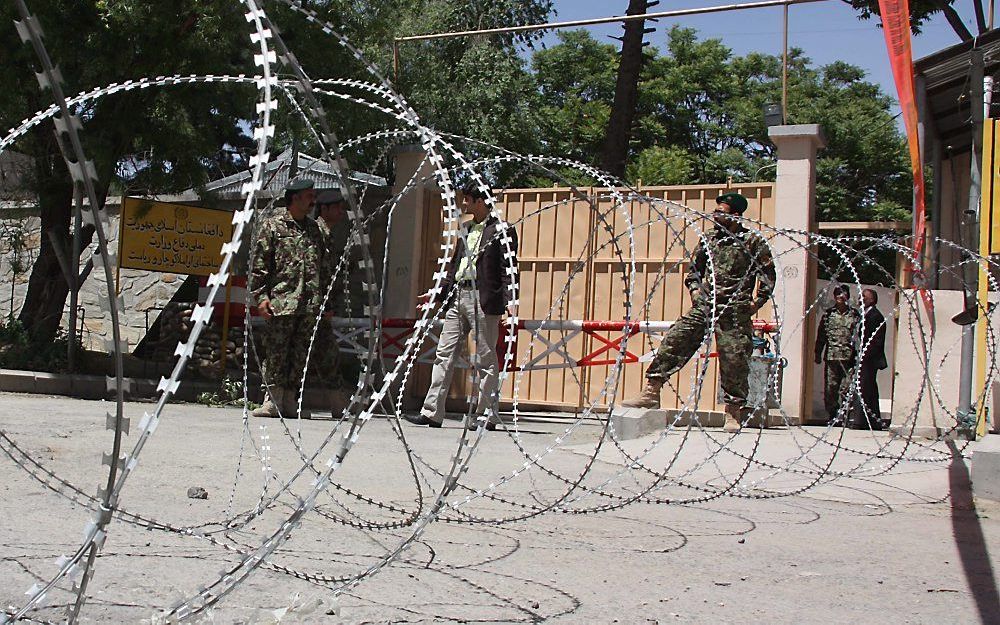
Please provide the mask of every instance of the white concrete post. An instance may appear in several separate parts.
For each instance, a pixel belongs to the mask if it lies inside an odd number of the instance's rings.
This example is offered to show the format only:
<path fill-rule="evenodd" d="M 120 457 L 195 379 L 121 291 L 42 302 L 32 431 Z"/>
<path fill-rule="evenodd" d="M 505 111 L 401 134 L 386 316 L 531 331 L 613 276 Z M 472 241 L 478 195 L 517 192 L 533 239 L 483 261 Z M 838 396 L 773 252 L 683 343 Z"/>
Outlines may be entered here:
<path fill-rule="evenodd" d="M 788 419 L 803 422 L 809 420 L 809 390 L 811 385 L 812 357 L 810 342 L 813 338 L 814 319 L 802 319 L 806 308 L 812 301 L 817 270 L 804 234 L 783 234 L 772 239 L 778 282 L 775 292 L 775 301 L 782 323 L 779 349 L 789 364 L 783 371 L 781 408 Z M 827 144 L 819 124 L 771 126 L 768 135 L 777 148 L 775 228 L 811 233 L 816 231 L 815 202 L 816 160 L 818 150 Z"/>
<path fill-rule="evenodd" d="M 385 288 L 386 299 L 383 303 L 383 315 L 387 318 L 413 318 L 416 314 L 416 303 L 422 248 L 422 238 L 425 220 L 424 209 L 424 179 L 433 174 L 433 169 L 424 159 L 425 153 L 420 145 L 399 146 L 395 152 L 395 180 L 392 190 L 393 195 L 400 194 L 415 175 L 415 184 L 399 201 L 392 214 Z M 426 184 L 435 184 L 431 178 Z"/>

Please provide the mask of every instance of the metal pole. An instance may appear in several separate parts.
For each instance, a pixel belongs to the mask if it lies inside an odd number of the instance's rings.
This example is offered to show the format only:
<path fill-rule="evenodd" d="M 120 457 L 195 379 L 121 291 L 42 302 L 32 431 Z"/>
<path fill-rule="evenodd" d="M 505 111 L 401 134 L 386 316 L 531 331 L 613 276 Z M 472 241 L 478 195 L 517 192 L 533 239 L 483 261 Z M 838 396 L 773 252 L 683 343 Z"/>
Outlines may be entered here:
<path fill-rule="evenodd" d="M 970 96 L 973 123 L 970 162 L 970 188 L 968 206 L 965 212 L 962 231 L 962 241 L 964 249 L 974 249 L 979 236 L 979 208 L 981 197 L 981 180 L 982 138 L 985 106 L 983 54 L 981 50 L 973 49 L 970 53 L 971 68 L 970 85 Z M 972 409 L 972 397 L 974 370 L 975 338 L 975 317 L 963 319 L 959 384 L 959 400 L 957 412 L 960 429 L 967 431 L 974 427 L 976 416 Z M 966 257 L 963 267 L 963 285 L 965 292 L 965 315 L 977 315 L 978 265 Z"/>
<path fill-rule="evenodd" d="M 788 43 L 789 21 L 789 6 L 787 3 L 783 5 L 783 43 L 782 66 L 782 124 L 788 124 Z"/>
<path fill-rule="evenodd" d="M 761 2 L 741 3 L 634 15 L 617 16 L 565 22 L 555 22 L 540 24 L 480 30 L 461 31 L 424 35 L 411 36 L 396 38 L 396 42 L 429 40 L 476 35 L 504 34 L 566 28 L 643 20 L 649 20 L 748 9 L 775 7 L 829 1 L 827 0 L 767 0 Z"/>

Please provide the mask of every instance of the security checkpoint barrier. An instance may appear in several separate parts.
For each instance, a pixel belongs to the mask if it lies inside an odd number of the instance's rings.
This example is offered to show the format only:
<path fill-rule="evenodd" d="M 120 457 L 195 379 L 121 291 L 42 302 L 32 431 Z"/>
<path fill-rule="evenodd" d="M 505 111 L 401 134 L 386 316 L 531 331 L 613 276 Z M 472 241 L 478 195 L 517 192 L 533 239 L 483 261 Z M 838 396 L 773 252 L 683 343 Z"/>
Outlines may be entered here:
<path fill-rule="evenodd" d="M 526 372 L 550 369 L 564 369 L 614 365 L 620 355 L 622 364 L 647 363 L 655 357 L 655 348 L 638 354 L 629 346 L 642 344 L 639 334 L 658 339 L 675 323 L 671 321 L 540 320 L 518 320 L 513 342 L 505 340 L 511 331 L 510 325 L 501 322 L 501 330 L 496 348 L 502 365 L 508 343 L 515 352 L 506 370 L 510 372 Z M 773 408 L 780 406 L 780 375 L 777 386 L 771 381 L 784 365 L 778 357 L 757 345 L 751 358 L 749 402 L 751 406 Z M 333 333 L 343 353 L 368 354 L 369 346 L 363 342 L 369 327 L 369 320 L 365 318 L 330 318 Z M 394 359 L 403 353 L 406 341 L 414 333 L 416 319 L 385 319 L 382 323 L 381 349 L 383 358 Z M 431 325 L 425 342 L 415 360 L 419 363 L 432 364 L 443 320 L 438 319 Z M 521 331 L 531 332 L 534 340 L 542 344 L 545 348 L 522 363 L 518 356 L 517 334 Z M 581 357 L 575 357 L 568 352 L 568 344 L 581 335 L 589 336 L 598 346 Z M 773 322 L 759 319 L 753 322 L 755 334 L 774 333 L 778 327 Z M 472 367 L 463 349 L 458 351 L 455 367 L 465 369 Z M 542 331 L 561 332 L 559 340 L 551 340 L 543 335 Z M 702 357 L 715 358 L 718 352 L 712 351 Z M 618 333 L 613 337 L 606 337 L 601 333 Z M 623 346 L 627 339 L 632 342 Z"/>

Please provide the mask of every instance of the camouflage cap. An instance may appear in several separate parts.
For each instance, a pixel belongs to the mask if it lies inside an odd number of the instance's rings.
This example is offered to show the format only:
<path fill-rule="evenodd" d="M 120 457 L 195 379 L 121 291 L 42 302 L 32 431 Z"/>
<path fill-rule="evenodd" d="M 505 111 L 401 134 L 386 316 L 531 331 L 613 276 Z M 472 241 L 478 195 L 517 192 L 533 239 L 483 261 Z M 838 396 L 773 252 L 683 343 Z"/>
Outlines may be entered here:
<path fill-rule="evenodd" d="M 331 204 L 340 203 L 345 201 L 343 194 L 339 189 L 326 189 L 319 191 L 316 200 L 316 204 Z"/>
<path fill-rule="evenodd" d="M 314 188 L 314 181 L 307 178 L 297 178 L 288 182 L 285 187 L 285 191 L 290 192 L 299 192 Z"/>
<path fill-rule="evenodd" d="M 726 193 L 716 198 L 716 203 L 721 204 L 725 203 L 738 213 L 742 215 L 748 208 L 748 201 L 746 197 L 738 193 Z"/>

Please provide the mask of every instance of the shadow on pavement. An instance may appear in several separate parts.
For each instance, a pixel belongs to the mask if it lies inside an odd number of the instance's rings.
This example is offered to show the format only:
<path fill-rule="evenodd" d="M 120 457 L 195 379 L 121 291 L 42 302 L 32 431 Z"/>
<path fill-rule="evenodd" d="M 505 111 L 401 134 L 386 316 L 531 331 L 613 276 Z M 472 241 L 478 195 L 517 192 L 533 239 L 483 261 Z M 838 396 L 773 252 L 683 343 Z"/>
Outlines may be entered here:
<path fill-rule="evenodd" d="M 951 516 L 953 532 L 968 585 L 972 593 L 982 623 L 990 625 L 1000 624 L 1000 595 L 995 574 L 992 567 L 987 543 L 973 499 L 969 469 L 964 459 L 953 442 L 948 440 L 948 446 L 952 453 L 952 460 L 949 466 L 949 487 L 951 498 Z"/>

